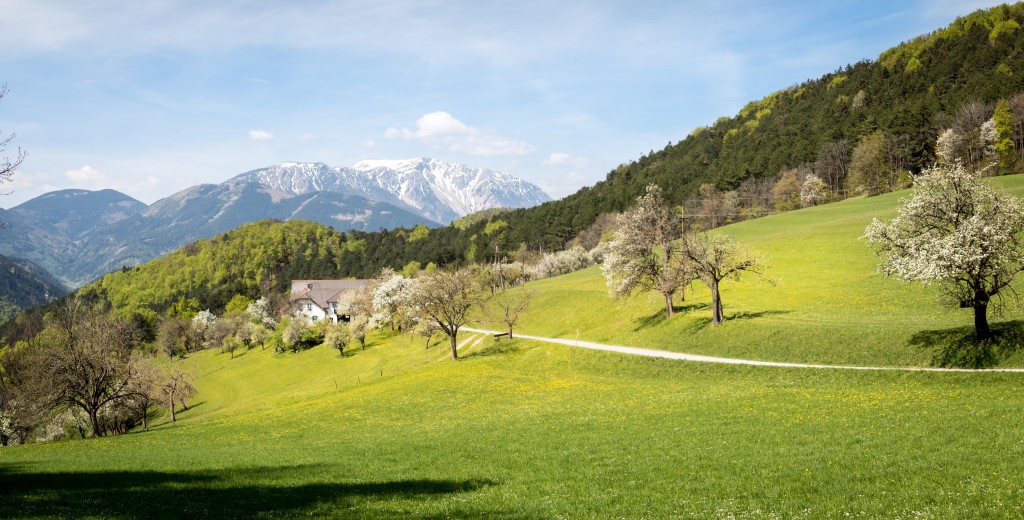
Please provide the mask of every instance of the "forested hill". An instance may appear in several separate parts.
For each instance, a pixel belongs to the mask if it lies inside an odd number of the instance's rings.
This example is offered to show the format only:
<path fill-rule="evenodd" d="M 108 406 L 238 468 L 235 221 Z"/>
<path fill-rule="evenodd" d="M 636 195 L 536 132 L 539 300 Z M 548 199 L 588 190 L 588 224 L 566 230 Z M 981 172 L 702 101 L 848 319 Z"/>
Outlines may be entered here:
<path fill-rule="evenodd" d="M 988 103 L 986 119 L 992 115 L 991 103 L 1024 92 L 1024 3 L 973 13 L 947 27 L 884 52 L 877 60 L 857 63 L 815 80 L 789 87 L 747 105 L 739 114 L 696 131 L 681 141 L 616 168 L 606 179 L 565 198 L 528 209 L 478 214 L 441 228 L 398 229 L 378 232 L 351 231 L 342 233 L 307 223 L 258 223 L 247 225 L 208 241 L 201 241 L 143 266 L 115 273 L 83 290 L 100 292 L 117 306 L 146 307 L 160 311 L 182 295 L 214 308 L 223 306 L 235 293 L 255 297 L 272 289 L 283 290 L 290 278 L 372 277 L 384 267 L 401 268 L 412 261 L 444 265 L 491 259 L 496 249 L 505 257 L 518 249 L 551 251 L 561 249 L 605 213 L 626 209 L 649 183 L 657 183 L 675 204 L 696 196 L 702 184 L 712 184 L 719 190 L 735 190 L 757 180 L 769 186 L 784 171 L 800 167 L 827 179 L 835 190 L 843 190 L 846 174 L 826 170 L 850 160 L 858 143 L 867 136 L 883 133 L 896 143 L 902 166 L 914 173 L 934 160 L 936 135 L 955 124 L 958 110 L 969 101 Z M 1024 137 L 1024 100 L 1015 127 Z M 1024 160 L 1018 158 L 1007 166 L 1021 172 Z"/>
<path fill-rule="evenodd" d="M 991 104 L 1024 91 L 1024 3 L 972 13 L 944 28 L 902 44 L 883 53 L 878 59 L 849 65 L 823 77 L 788 87 L 747 105 L 735 117 L 723 117 L 710 127 L 697 129 L 683 140 L 618 167 L 603 181 L 560 200 L 503 214 L 499 218 L 508 224 L 500 233 L 485 234 L 486 220 L 461 229 L 447 228 L 432 230 L 430 240 L 406 246 L 404 230 L 357 235 L 367 241 L 367 269 L 385 265 L 399 266 L 409 261 L 461 261 L 493 250 L 496 244 L 505 252 L 525 243 L 531 249 L 559 249 L 594 222 L 600 214 L 625 209 L 649 183 L 658 183 L 675 204 L 696 196 L 701 185 L 709 182 L 720 190 L 733 190 L 748 182 L 771 179 L 788 169 L 804 166 L 830 182 L 835 190 L 844 190 L 843 164 L 837 172 L 824 171 L 837 161 L 849 161 L 858 140 L 877 132 L 885 133 L 898 143 L 904 168 L 913 174 L 934 160 L 935 140 L 940 130 L 952 126 L 958 109 L 969 100 Z M 351 275 L 370 274 L 357 265 Z M 1013 168 L 1020 171 L 1020 161 Z"/>
<path fill-rule="evenodd" d="M 977 12 L 955 21 L 952 25 L 884 52 L 877 61 L 863 61 L 814 80 L 780 90 L 759 101 L 751 102 L 733 118 L 722 118 L 709 128 L 698 129 L 681 141 L 614 170 L 602 181 L 562 200 L 509 217 L 510 228 L 544 221 L 561 230 L 561 238 L 570 238 L 602 212 L 620 210 L 632 203 L 648 183 L 658 183 L 675 202 L 696 196 L 701 183 L 713 183 L 720 189 L 732 189 L 748 178 L 769 177 L 806 163 L 816 164 L 824 146 L 844 138 L 851 146 L 861 137 L 878 130 L 909 136 L 910 155 L 915 169 L 934 161 L 934 143 L 939 130 L 963 103 L 972 100 L 991 102 L 1024 91 L 1024 29 L 1024 3 Z"/>
<path fill-rule="evenodd" d="M 0 255 L 0 322 L 5 321 L 15 316 L 20 310 L 39 306 L 68 293 L 68 289 L 43 268 L 28 261 L 22 260 L 14 260 Z"/>

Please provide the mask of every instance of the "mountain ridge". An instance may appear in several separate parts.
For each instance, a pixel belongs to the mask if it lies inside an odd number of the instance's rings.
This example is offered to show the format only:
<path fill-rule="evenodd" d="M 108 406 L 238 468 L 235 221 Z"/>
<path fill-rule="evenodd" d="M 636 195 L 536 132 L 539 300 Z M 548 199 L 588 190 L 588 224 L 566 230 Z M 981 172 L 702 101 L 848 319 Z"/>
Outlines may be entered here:
<path fill-rule="evenodd" d="M 315 191 L 332 191 L 357 195 L 407 208 L 439 224 L 447 224 L 455 219 L 483 209 L 498 207 L 517 208 L 528 207 L 552 200 L 538 186 L 500 171 L 423 157 L 403 160 L 363 160 L 350 167 L 331 167 L 324 163 L 287 162 L 245 172 L 227 181 L 228 183 L 255 182 L 270 188 L 297 195 Z"/>
<path fill-rule="evenodd" d="M 181 246 L 259 220 L 309 220 L 344 231 L 372 232 L 384 229 L 411 228 L 421 224 L 437 226 L 455 219 L 463 211 L 487 204 L 530 204 L 523 194 L 548 199 L 539 188 L 507 174 L 450 162 L 424 158 L 411 160 L 379 161 L 370 168 L 368 162 L 360 165 L 370 173 L 347 167 L 334 168 L 322 163 L 283 163 L 236 175 L 223 182 L 191 186 L 148 205 L 112 189 L 94 191 L 74 189 L 49 192 L 0 213 L 9 228 L 0 235 L 0 253 L 34 262 L 69 286 L 80 286 L 118 268 L 141 264 L 168 253 Z M 378 167 L 384 164 L 406 165 L 404 173 Z"/>

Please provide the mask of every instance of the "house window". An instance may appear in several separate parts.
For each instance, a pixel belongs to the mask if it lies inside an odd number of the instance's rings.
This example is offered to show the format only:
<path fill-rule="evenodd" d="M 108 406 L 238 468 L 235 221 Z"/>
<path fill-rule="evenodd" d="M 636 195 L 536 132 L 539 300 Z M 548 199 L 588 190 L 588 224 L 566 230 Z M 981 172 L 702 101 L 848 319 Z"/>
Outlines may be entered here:
<path fill-rule="evenodd" d="M 306 311 L 311 311 L 312 309 L 312 305 L 311 303 L 307 303 L 306 306 Z"/>
<path fill-rule="evenodd" d="M 307 289 L 313 289 L 313 284 L 311 283 L 307 283 Z"/>
<path fill-rule="evenodd" d="M 318 316 L 315 315 L 311 317 L 311 322 L 316 322 L 318 320 Z"/>

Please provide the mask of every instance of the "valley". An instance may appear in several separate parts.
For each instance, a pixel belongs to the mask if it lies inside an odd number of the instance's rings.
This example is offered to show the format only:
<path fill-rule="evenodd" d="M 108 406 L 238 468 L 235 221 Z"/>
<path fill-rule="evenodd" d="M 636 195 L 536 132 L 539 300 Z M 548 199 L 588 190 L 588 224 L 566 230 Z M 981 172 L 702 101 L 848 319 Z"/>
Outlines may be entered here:
<path fill-rule="evenodd" d="M 0 442 L 0 518 L 840 518 L 1024 518 L 1024 317 L 1024 2 L 979 10 L 862 60 L 770 92 L 662 147 L 616 164 L 603 179 L 554 200 L 542 189 L 577 182 L 596 156 L 602 132 L 635 146 L 655 136 L 654 120 L 690 101 L 675 68 L 717 79 L 766 73 L 756 58 L 657 38 L 702 35 L 681 24 L 657 33 L 649 14 L 625 33 L 602 31 L 616 49 L 577 47 L 599 35 L 584 28 L 627 15 L 584 6 L 556 30 L 581 40 L 563 49 L 546 40 L 502 47 L 504 25 L 534 37 L 534 28 L 497 18 L 483 33 L 459 23 L 440 29 L 427 23 L 437 6 L 412 15 L 342 6 L 347 25 L 331 26 L 331 38 L 362 37 L 323 48 L 288 29 L 317 21 L 277 5 L 268 34 L 292 34 L 295 54 L 255 37 L 217 59 L 196 60 L 165 42 L 105 63 L 101 70 L 143 69 L 184 94 L 175 102 L 148 90 L 133 97 L 77 71 L 73 88 L 138 111 L 110 120 L 132 129 L 156 109 L 160 126 L 187 119 L 204 146 L 167 163 L 181 171 L 236 160 L 269 165 L 197 184 L 148 204 L 113 189 L 58 189 L 0 212 Z M 116 168 L 139 167 L 137 179 L 116 185 L 142 188 L 146 174 L 169 167 L 148 146 L 169 138 L 154 126 L 124 140 L 154 156 L 64 171 L 69 182 L 103 184 Z M 407 53 L 386 68 L 376 60 L 397 51 L 357 30 L 378 11 L 389 15 L 375 30 L 413 19 L 394 43 Z M 604 95 L 605 84 L 644 83 L 643 74 L 672 77 L 638 104 L 639 93 Z M 894 14 L 859 5 L 871 13 L 826 36 L 842 43 Z M 770 65 L 786 68 L 823 42 L 803 36 Z M 251 20 L 196 8 L 231 39 Z M 191 93 L 170 69 L 196 67 L 183 76 L 207 89 L 223 82 L 230 100 Z M 787 6 L 787 25 L 800 26 L 799 10 L 838 14 L 836 6 Z M 537 98 L 547 116 L 505 127 Z M 342 157 L 338 162 L 282 162 L 281 151 L 305 157 Z M 649 127 L 641 138 L 615 127 L 631 117 Z M 430 45 L 464 31 L 471 36 L 430 55 Z M 656 41 L 658 66 L 646 71 L 639 61 Z M 443 111 L 462 100 L 472 122 Z M 586 143 L 594 158 L 561 147 L 565 142 Z M 268 104 L 301 107 L 272 114 L 255 109 Z M 759 47 L 774 42 L 772 31 L 754 33 Z M 603 100 L 583 111 L 572 104 L 591 97 Z M 497 164 L 525 172 L 523 179 L 492 168 Z M 490 165 L 424 157 L 429 152 Z M 76 136 L 85 150 L 101 139 Z M 22 135 L 54 130 L 28 124 Z M 338 14 L 303 4 L 326 19 Z M 141 17 L 149 28 L 164 12 Z M 13 134 L 0 134 L 1 154 Z"/>
<path fill-rule="evenodd" d="M 344 356 L 325 346 L 292 354 L 257 347 L 234 355 L 207 349 L 170 363 L 193 374 L 197 392 L 174 424 L 164 415 L 143 432 L 115 437 L 4 448 L 0 481 L 8 491 L 0 509 L 4 516 L 125 516 L 143 507 L 147 516 L 160 517 L 185 501 L 188 514 L 211 517 L 309 514 L 369 518 L 416 516 L 531 518 L 633 516 L 774 517 L 1011 515 L 1021 514 L 1021 421 L 1016 418 L 1024 379 L 1017 373 L 934 373 L 845 371 L 725 365 L 650 358 L 464 333 L 460 362 L 447 361 L 446 341 L 438 336 L 426 350 L 422 338 L 385 331 L 373 332 L 365 349 L 351 347 Z M 968 333 L 969 313 L 941 310 L 933 292 L 882 278 L 873 272 L 874 257 L 858 236 L 873 216 L 890 216 L 901 194 L 856 199 L 728 226 L 722 230 L 770 254 L 774 286 L 756 277 L 724 289 L 727 323 L 709 328 L 708 295 L 694 287 L 672 321 L 664 321 L 658 296 L 611 301 L 596 267 L 527 284 L 539 293 L 518 329 L 522 333 L 787 362 L 856 363 L 883 366 L 933 366 L 942 343 L 916 347 L 912 338 L 928 330 Z M 1024 178 L 1013 176 L 992 181 L 1013 193 L 1024 193 Z M 1001 356 L 999 367 L 1024 367 L 1019 351 Z"/>

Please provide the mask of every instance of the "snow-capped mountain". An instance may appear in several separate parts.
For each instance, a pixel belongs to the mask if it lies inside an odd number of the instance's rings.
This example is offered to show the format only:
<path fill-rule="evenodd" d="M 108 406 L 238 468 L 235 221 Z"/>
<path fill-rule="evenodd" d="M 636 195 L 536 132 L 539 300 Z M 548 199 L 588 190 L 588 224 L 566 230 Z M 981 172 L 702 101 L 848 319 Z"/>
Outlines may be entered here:
<path fill-rule="evenodd" d="M 227 183 L 251 182 L 260 184 L 270 189 L 294 195 L 323 191 L 347 193 L 407 208 L 435 222 L 446 223 L 454 219 L 480 210 L 501 207 L 527 207 L 549 201 L 550 197 L 535 185 L 502 172 L 428 158 L 406 160 L 385 160 L 363 161 L 350 167 L 331 167 L 322 163 L 287 163 L 247 172 L 230 179 Z"/>

